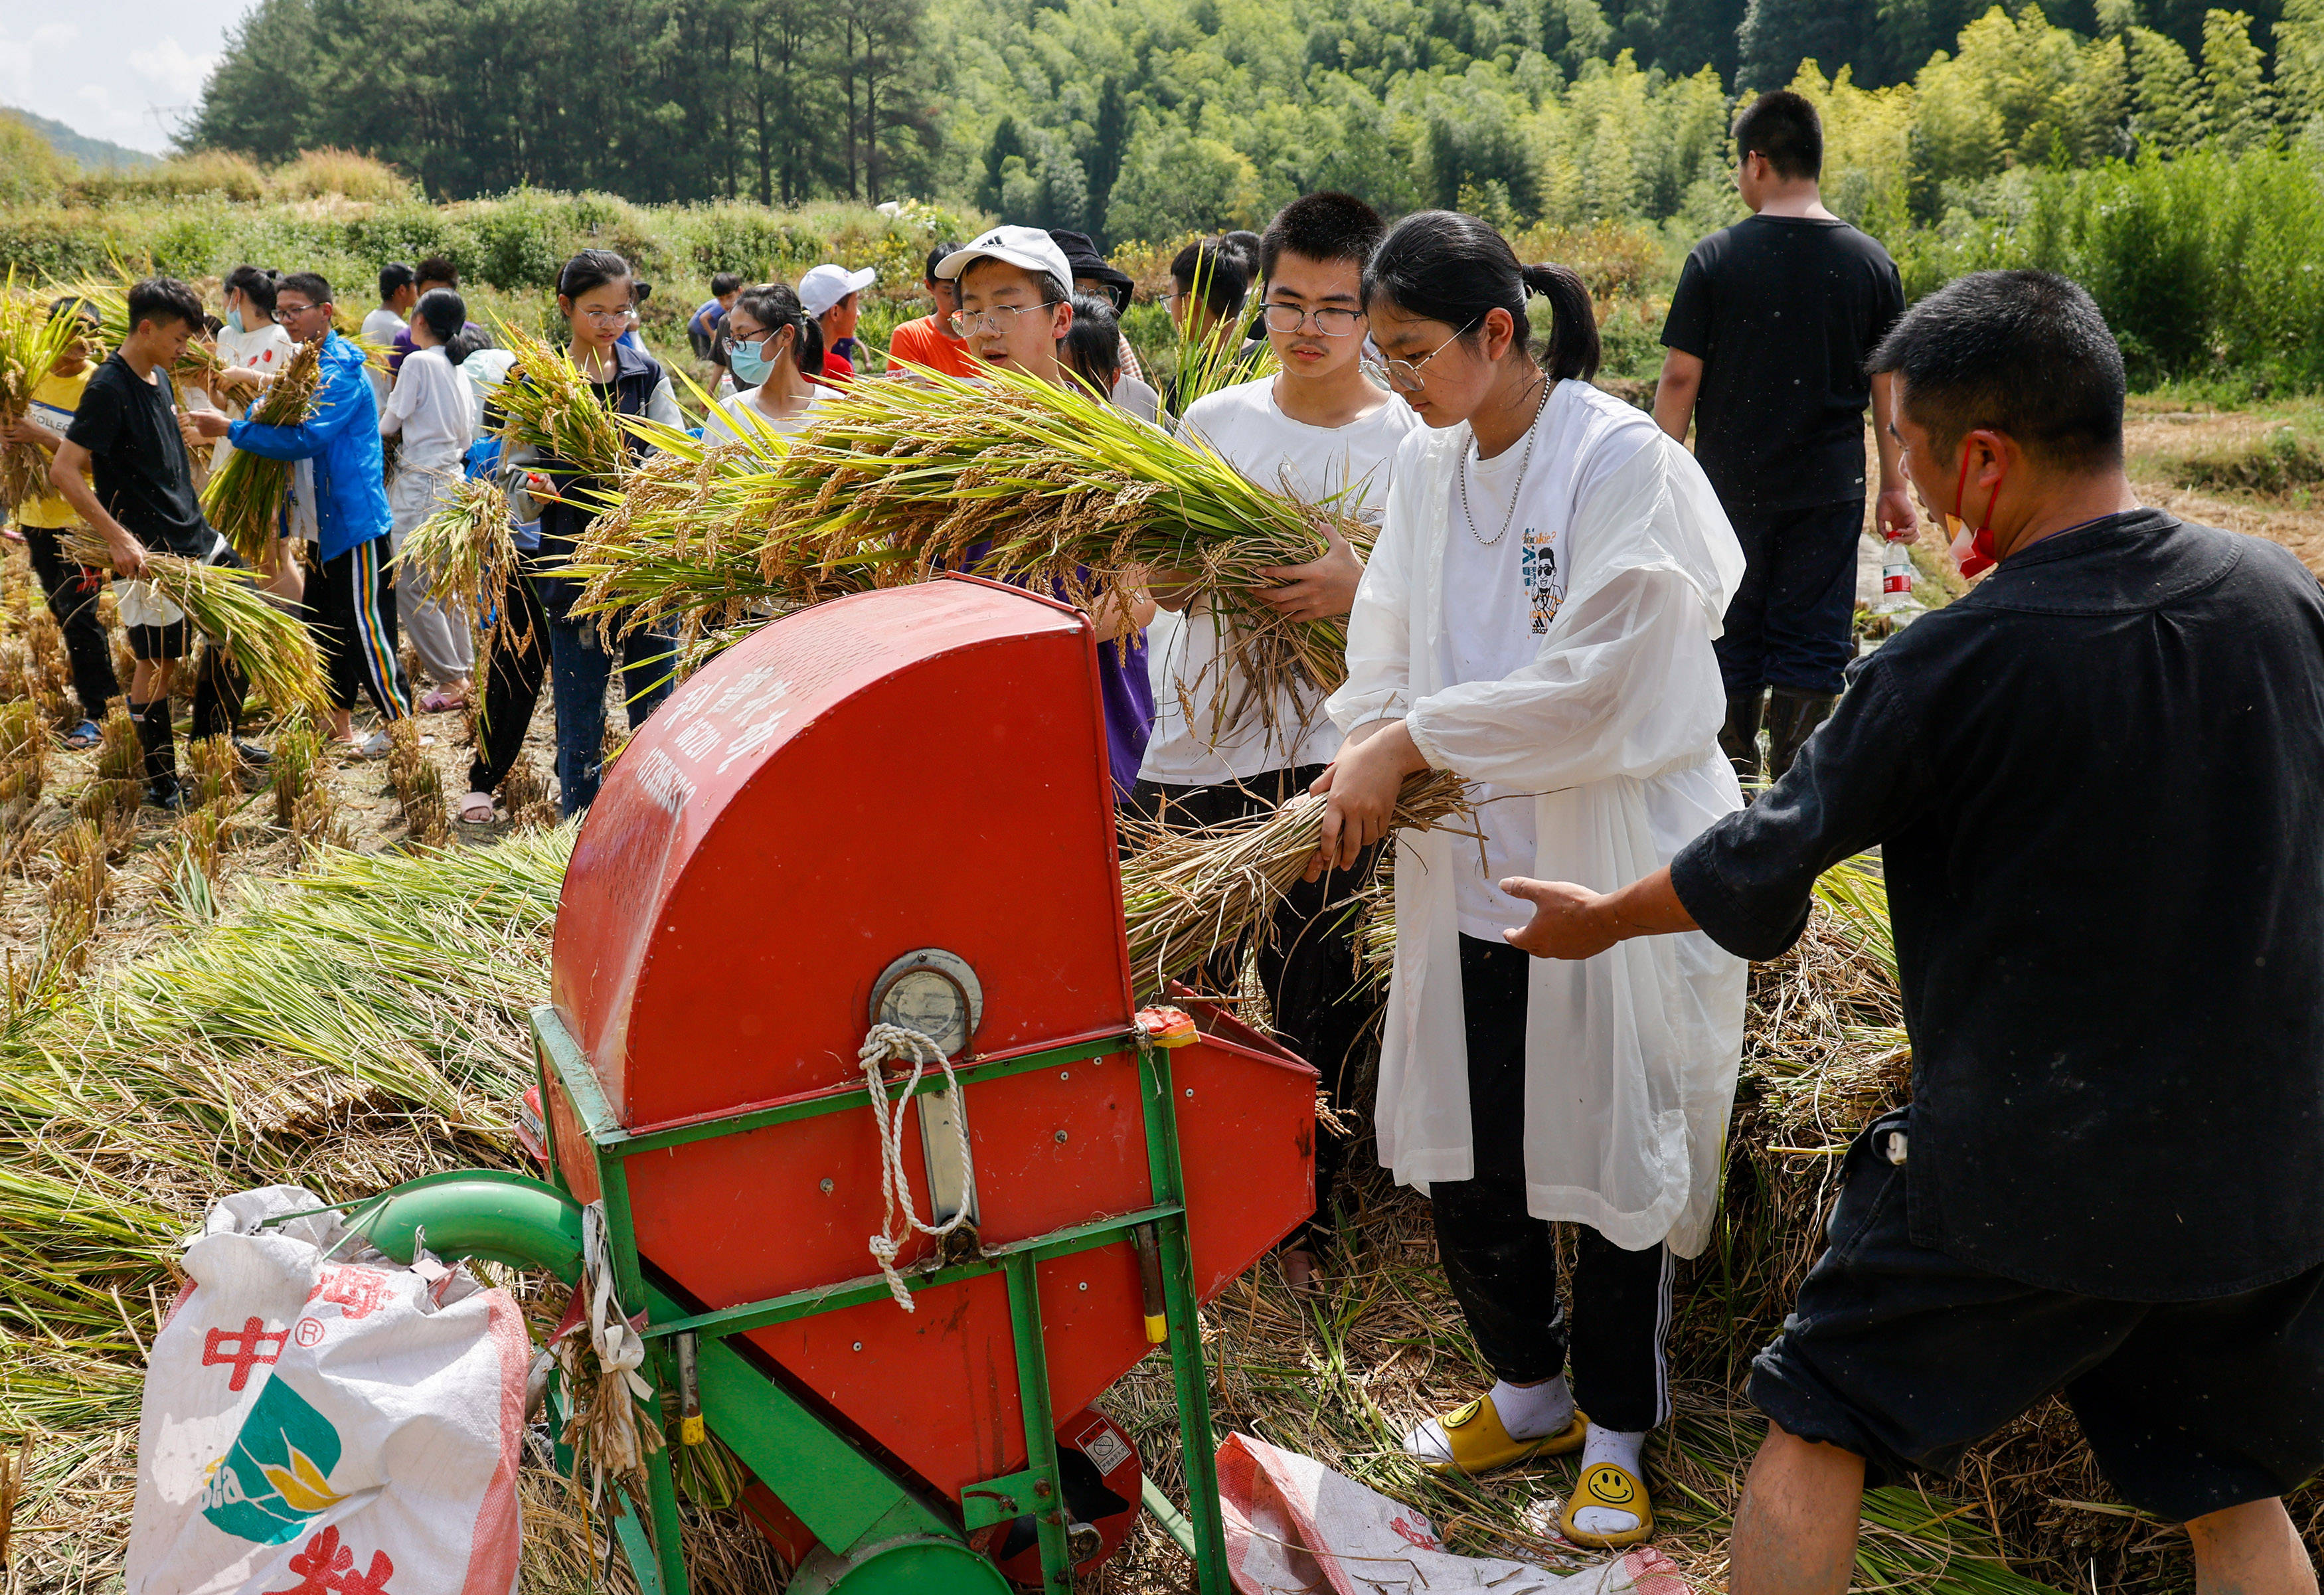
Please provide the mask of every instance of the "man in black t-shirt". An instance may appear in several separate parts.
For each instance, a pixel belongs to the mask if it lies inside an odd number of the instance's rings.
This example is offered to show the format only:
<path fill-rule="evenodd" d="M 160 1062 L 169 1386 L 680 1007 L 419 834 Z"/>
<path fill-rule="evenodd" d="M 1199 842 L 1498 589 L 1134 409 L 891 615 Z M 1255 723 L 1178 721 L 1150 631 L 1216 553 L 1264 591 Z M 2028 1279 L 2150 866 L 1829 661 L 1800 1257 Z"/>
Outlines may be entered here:
<path fill-rule="evenodd" d="M 129 335 L 91 378 L 51 465 L 51 484 L 110 548 L 115 572 L 134 579 L 143 573 L 149 550 L 238 567 L 242 563 L 202 516 L 169 371 L 203 325 L 202 304 L 190 287 L 171 278 L 152 278 L 134 284 L 128 296 Z M 144 581 L 131 579 L 119 595 L 122 619 L 136 663 L 127 701 L 143 747 L 148 801 L 173 809 L 183 805 L 177 778 L 170 694 L 176 665 L 190 650 L 192 631 L 184 614 Z M 194 704 L 192 735 L 232 734 L 245 687 L 223 650 L 212 643 L 203 650 Z M 263 762 L 264 751 L 237 742 L 244 758 Z"/>
<path fill-rule="evenodd" d="M 1895 427 L 1913 482 L 1933 517 L 1959 516 L 1999 564 L 1966 596 L 1922 618 L 1855 668 L 1846 695 L 1784 778 L 1679 851 L 1667 869 L 1608 894 L 1570 883 L 1505 882 L 1536 912 L 1509 940 L 1537 955 L 1585 959 L 1629 936 L 1698 930 L 1738 956 L 1772 960 L 1799 938 L 1820 871 L 1879 847 L 1913 1065 L 1911 1103 L 1867 1124 L 1849 1149 L 1824 1249 L 1748 1384 L 1770 1426 L 1735 1518 L 1731 1595 L 1840 1595 L 1854 1562 L 1862 1489 L 1914 1470 L 1952 1473 L 1969 1448 L 2059 1392 L 2123 1501 L 2189 1532 L 2198 1590 L 2314 1595 L 2316 1577 L 2282 1500 L 2324 1466 L 2324 591 L 2286 549 L 2142 508 L 2123 467 L 2124 363 L 2088 292 L 2048 272 L 1988 272 L 1957 280 L 1906 313 L 1869 362 L 1896 378 Z"/>
<path fill-rule="evenodd" d="M 1722 745 L 1745 779 L 1757 777 L 1763 705 L 1769 736 L 1769 774 L 1779 778 L 1814 726 L 1829 713 L 1849 659 L 1865 486 L 1863 419 L 1868 399 L 1874 402 L 1880 465 L 1879 520 L 1884 530 L 1909 531 L 1915 519 L 1886 423 L 1886 378 L 1867 376 L 1864 360 L 1904 309 L 1899 272 L 1882 246 L 1823 207 L 1818 186 L 1823 140 L 1815 107 L 1797 93 L 1764 94 L 1736 122 L 1738 190 L 1755 216 L 1700 242 L 1685 263 L 1662 335 L 1667 352 L 1655 401 L 1655 420 L 1682 443 L 1693 419 L 1698 458 L 1727 512 L 1746 555 L 1746 570 L 1716 645 L 1729 703 Z"/>

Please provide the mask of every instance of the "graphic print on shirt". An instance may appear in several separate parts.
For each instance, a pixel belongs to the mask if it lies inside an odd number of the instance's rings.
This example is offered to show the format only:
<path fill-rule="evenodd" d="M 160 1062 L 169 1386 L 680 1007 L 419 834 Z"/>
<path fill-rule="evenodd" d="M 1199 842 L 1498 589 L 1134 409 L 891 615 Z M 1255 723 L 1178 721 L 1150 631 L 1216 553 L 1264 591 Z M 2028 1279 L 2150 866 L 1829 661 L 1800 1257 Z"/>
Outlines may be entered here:
<path fill-rule="evenodd" d="M 1558 567 L 1554 534 L 1526 526 L 1522 536 L 1521 578 L 1528 595 L 1531 631 L 1536 636 L 1545 633 L 1563 604 L 1566 589 L 1565 575 Z"/>

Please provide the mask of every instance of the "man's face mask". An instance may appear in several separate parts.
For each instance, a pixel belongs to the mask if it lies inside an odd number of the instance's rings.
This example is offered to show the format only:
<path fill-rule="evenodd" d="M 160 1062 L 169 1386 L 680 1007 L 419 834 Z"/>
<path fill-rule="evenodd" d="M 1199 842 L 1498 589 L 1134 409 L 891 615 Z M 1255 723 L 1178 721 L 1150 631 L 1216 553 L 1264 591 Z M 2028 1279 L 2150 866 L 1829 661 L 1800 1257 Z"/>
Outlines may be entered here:
<path fill-rule="evenodd" d="M 1992 542 L 1991 518 L 2006 476 L 2006 462 L 1987 501 L 1979 525 L 1973 532 L 1959 513 L 1944 512 L 1942 519 L 1950 541 L 1950 550 L 1965 579 L 1975 577 L 1999 562 Z M 1964 506 L 1968 475 L 1973 454 L 1969 445 L 1965 439 L 1956 490 L 1956 507 Z"/>

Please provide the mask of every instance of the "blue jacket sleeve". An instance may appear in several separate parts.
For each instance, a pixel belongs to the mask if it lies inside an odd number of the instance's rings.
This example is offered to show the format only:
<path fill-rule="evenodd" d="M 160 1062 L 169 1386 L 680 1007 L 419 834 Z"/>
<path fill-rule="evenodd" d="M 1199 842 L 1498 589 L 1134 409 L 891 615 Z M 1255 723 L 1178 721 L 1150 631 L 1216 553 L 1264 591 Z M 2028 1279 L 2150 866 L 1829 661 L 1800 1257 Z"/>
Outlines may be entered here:
<path fill-rule="evenodd" d="M 354 389 L 360 383 L 367 399 L 369 392 L 361 359 L 332 362 L 327 366 L 309 419 L 294 426 L 272 426 L 240 419 L 230 423 L 227 438 L 235 448 L 263 457 L 280 460 L 298 460 L 320 456 L 340 433 L 361 419 L 364 406 L 356 402 Z M 376 410 L 373 406 L 373 426 L 376 426 Z"/>

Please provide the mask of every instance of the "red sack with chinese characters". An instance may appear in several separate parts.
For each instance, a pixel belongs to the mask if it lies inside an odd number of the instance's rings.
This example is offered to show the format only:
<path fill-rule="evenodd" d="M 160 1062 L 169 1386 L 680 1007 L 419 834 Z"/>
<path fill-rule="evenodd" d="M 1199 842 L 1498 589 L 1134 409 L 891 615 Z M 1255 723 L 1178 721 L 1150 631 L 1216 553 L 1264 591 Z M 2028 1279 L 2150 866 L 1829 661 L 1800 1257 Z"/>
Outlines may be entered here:
<path fill-rule="evenodd" d="M 393 1263 L 349 1233 L 308 1191 L 280 1185 L 228 1197 L 216 1205 L 183 1258 L 189 1280 L 153 1341 L 143 1400 L 136 1498 L 127 1555 L 125 1595 L 509 1595 L 517 1574 L 521 1538 L 516 1494 L 530 1346 L 522 1317 L 507 1294 L 424 1256 L 408 1267 Z"/>

